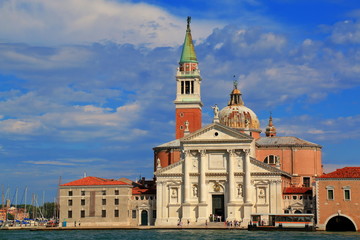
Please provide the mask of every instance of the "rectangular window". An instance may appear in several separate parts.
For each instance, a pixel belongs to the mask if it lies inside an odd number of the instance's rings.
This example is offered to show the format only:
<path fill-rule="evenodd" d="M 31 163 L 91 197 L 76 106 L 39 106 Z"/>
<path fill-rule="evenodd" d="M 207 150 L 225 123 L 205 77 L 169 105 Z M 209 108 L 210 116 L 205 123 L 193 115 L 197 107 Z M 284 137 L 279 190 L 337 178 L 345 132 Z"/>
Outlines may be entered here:
<path fill-rule="evenodd" d="M 344 192 L 344 199 L 346 200 L 350 200 L 351 196 L 350 193 L 350 189 L 345 189 Z"/>
<path fill-rule="evenodd" d="M 73 191 L 68 191 L 68 196 L 73 196 Z"/>
<path fill-rule="evenodd" d="M 115 190 L 114 193 L 115 195 L 119 195 L 119 190 Z"/>
<path fill-rule="evenodd" d="M 191 94 L 194 94 L 194 81 L 191 81 Z"/>
<path fill-rule="evenodd" d="M 117 210 L 114 210 L 114 217 L 119 217 L 119 210 L 115 209 Z"/>
<path fill-rule="evenodd" d="M 181 81 L 181 94 L 184 94 L 184 89 L 185 89 L 184 85 L 184 81 Z"/>
<path fill-rule="evenodd" d="M 102 205 L 106 205 L 106 199 L 102 199 Z"/>
<path fill-rule="evenodd" d="M 119 205 L 119 199 L 114 199 L 114 203 L 115 205 Z"/>
<path fill-rule="evenodd" d="M 80 215 L 81 218 L 85 218 L 85 210 L 81 210 Z"/>
<path fill-rule="evenodd" d="M 70 209 L 68 212 L 68 218 L 72 218 L 72 211 Z"/>
<path fill-rule="evenodd" d="M 190 81 L 185 81 L 185 94 L 190 94 Z"/>
<path fill-rule="evenodd" d="M 106 190 L 102 190 L 102 195 L 106 195 Z"/>
<path fill-rule="evenodd" d="M 85 199 L 81 199 L 81 205 L 84 206 L 85 204 Z"/>
<path fill-rule="evenodd" d="M 85 191 L 81 191 L 81 196 L 85 196 Z"/>
<path fill-rule="evenodd" d="M 328 189 L 327 192 L 327 196 L 328 200 L 334 200 L 334 193 L 333 189 Z"/>
<path fill-rule="evenodd" d="M 153 210 L 153 218 L 156 218 L 156 210 Z"/>
<path fill-rule="evenodd" d="M 106 210 L 102 210 L 102 216 L 103 218 L 106 217 Z"/>
<path fill-rule="evenodd" d="M 68 206 L 72 206 L 73 202 L 70 198 L 68 201 Z"/>
<path fill-rule="evenodd" d="M 310 177 L 303 177 L 303 183 L 304 187 L 310 187 Z"/>
<path fill-rule="evenodd" d="M 135 220 L 136 216 L 136 210 L 132 210 L 132 218 L 134 218 Z"/>

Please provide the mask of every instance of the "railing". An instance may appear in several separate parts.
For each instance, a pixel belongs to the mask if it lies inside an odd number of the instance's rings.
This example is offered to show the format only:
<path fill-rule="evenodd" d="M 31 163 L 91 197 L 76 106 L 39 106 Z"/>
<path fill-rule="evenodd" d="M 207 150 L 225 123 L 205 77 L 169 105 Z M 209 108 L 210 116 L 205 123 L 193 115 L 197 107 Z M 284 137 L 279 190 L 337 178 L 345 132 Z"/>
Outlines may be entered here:
<path fill-rule="evenodd" d="M 194 76 L 199 76 L 200 74 L 200 70 L 188 71 L 182 71 L 178 70 L 177 72 L 177 76 L 192 76 L 196 75 Z"/>

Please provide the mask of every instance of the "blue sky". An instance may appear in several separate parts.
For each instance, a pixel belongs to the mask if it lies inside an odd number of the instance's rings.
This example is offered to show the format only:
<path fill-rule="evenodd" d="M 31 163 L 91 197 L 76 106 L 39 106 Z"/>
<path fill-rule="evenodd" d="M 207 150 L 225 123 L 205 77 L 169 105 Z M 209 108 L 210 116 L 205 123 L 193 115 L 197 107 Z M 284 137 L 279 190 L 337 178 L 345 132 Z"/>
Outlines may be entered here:
<path fill-rule="evenodd" d="M 175 74 L 185 33 L 187 16 L 192 16 L 192 31 L 202 76 L 203 124 L 211 123 L 212 111 L 210 107 L 215 104 L 225 108 L 232 87 L 233 75 L 237 76 L 245 104 L 257 114 L 264 130 L 271 110 L 279 136 L 296 136 L 322 145 L 325 170 L 329 171 L 338 167 L 360 165 L 356 152 L 360 145 L 360 77 L 360 2 L 356 0 L 270 0 L 174 1 L 156 0 L 148 1 L 82 0 L 0 0 L 0 152 L 1 166 L 0 181 L 4 190 L 9 189 L 9 197 L 13 198 L 15 189 L 19 187 L 19 194 L 27 185 L 30 192 L 42 195 L 44 191 L 46 200 L 51 201 L 56 194 L 56 188 L 60 175 L 63 183 L 80 178 L 86 171 L 88 175 L 111 178 L 127 177 L 133 180 L 140 176 L 153 177 L 153 147 L 174 139 L 174 122 Z"/>

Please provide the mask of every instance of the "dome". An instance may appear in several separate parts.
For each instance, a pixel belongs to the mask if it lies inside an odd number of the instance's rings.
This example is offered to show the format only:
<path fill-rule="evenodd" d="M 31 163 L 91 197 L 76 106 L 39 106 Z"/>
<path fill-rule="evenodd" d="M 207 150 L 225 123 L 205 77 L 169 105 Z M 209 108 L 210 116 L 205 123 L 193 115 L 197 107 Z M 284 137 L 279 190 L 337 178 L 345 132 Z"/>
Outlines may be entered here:
<path fill-rule="evenodd" d="M 258 119 L 255 113 L 250 109 L 243 105 L 229 105 L 231 106 L 224 107 L 219 113 L 219 119 L 220 123 L 232 128 L 241 128 L 258 129 L 260 128 L 260 124 Z"/>
<path fill-rule="evenodd" d="M 260 130 L 260 124 L 258 119 L 255 113 L 250 109 L 245 106 L 241 96 L 242 95 L 239 89 L 237 89 L 237 82 L 234 82 L 234 88 L 230 95 L 230 100 L 227 107 L 224 107 L 219 113 L 219 121 L 220 123 L 232 128 L 246 128 L 256 130 Z"/>

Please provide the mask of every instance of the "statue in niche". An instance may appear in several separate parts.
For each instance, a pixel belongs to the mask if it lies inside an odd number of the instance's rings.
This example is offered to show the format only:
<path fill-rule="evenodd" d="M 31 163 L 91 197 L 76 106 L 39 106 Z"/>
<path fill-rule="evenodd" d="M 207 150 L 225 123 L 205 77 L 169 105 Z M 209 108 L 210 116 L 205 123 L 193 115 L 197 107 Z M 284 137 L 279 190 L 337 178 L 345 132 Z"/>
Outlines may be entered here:
<path fill-rule="evenodd" d="M 173 188 L 171 191 L 171 197 L 173 198 L 177 198 L 177 189 Z"/>
<path fill-rule="evenodd" d="M 238 167 L 241 168 L 243 163 L 243 161 L 242 157 L 239 157 L 237 158 L 238 162 Z"/>
<path fill-rule="evenodd" d="M 196 185 L 193 185 L 193 196 L 196 197 L 198 196 L 198 190 Z"/>
<path fill-rule="evenodd" d="M 239 184 L 237 189 L 237 193 L 239 197 L 243 197 L 243 186 L 240 184 Z"/>
<path fill-rule="evenodd" d="M 260 188 L 259 191 L 259 198 L 265 198 L 265 190 L 262 188 Z"/>
<path fill-rule="evenodd" d="M 193 159 L 193 167 L 196 168 L 197 168 L 198 164 L 198 163 L 197 159 Z"/>

